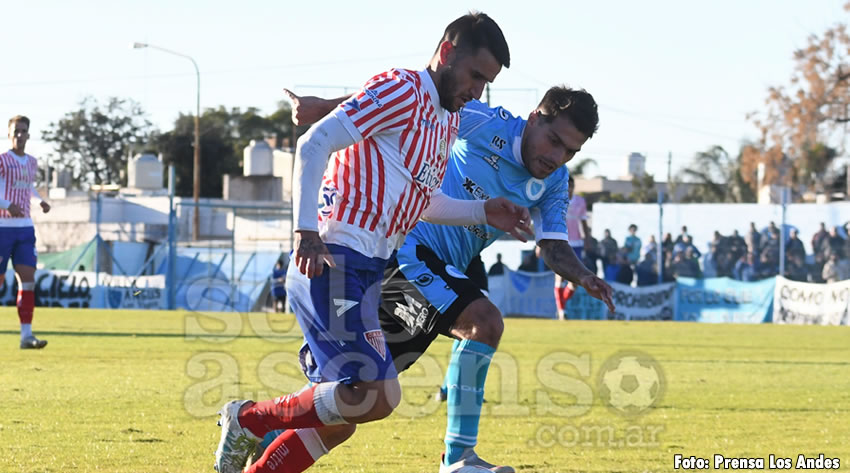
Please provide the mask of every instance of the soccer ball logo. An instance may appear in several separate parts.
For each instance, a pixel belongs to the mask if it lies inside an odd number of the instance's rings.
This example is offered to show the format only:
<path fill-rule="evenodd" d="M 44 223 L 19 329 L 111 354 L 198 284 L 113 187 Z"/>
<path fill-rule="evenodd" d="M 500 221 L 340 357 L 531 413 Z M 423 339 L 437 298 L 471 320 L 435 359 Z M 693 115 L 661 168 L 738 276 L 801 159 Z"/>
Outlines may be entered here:
<path fill-rule="evenodd" d="M 662 371 L 658 363 L 650 355 L 639 352 L 621 352 L 608 359 L 603 365 L 599 375 L 599 393 L 606 405 L 615 412 L 622 415 L 640 415 L 658 403 L 662 396 L 665 384 Z"/>

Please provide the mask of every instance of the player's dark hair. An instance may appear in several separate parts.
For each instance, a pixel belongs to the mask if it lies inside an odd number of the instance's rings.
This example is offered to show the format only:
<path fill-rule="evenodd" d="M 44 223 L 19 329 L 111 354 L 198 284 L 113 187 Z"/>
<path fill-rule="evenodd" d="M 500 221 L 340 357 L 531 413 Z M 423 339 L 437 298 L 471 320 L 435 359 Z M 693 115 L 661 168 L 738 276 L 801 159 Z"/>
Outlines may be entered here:
<path fill-rule="evenodd" d="M 7 127 L 11 127 L 14 123 L 19 123 L 17 122 L 25 123 L 29 129 L 30 124 L 30 120 L 28 117 L 21 115 L 16 115 L 9 120 Z"/>
<path fill-rule="evenodd" d="M 562 85 L 550 88 L 544 96 L 537 109 L 548 124 L 561 114 L 565 114 L 577 129 L 588 138 L 591 138 L 598 128 L 598 108 L 593 96 L 583 89 L 572 89 Z"/>
<path fill-rule="evenodd" d="M 448 25 L 437 47 L 437 52 L 444 41 L 450 41 L 460 53 L 474 53 L 483 48 L 487 48 L 505 69 L 510 67 L 510 54 L 508 45 L 500 28 L 494 20 L 484 13 L 475 11 L 471 12 L 455 20 Z"/>

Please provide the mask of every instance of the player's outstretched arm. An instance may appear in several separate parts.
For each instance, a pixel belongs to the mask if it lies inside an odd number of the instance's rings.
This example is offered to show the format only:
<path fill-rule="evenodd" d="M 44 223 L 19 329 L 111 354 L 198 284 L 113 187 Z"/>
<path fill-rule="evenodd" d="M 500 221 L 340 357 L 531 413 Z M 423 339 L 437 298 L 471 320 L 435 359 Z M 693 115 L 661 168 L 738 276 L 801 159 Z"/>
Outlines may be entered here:
<path fill-rule="evenodd" d="M 296 223 L 295 234 L 294 258 L 300 272 L 310 278 L 321 276 L 324 264 L 335 266 L 333 259 L 319 236 L 318 229 L 318 199 L 323 175 L 331 153 L 354 144 L 355 140 L 336 115 L 327 115 L 307 132 L 298 142 L 294 162 L 293 191 L 293 216 Z"/>
<path fill-rule="evenodd" d="M 486 201 L 476 200 L 454 199 L 444 194 L 438 188 L 432 195 L 428 206 L 421 215 L 421 219 L 430 223 L 449 225 L 466 225 L 487 224 L 510 234 L 523 242 L 527 241 L 527 236 L 532 234 L 530 226 L 530 215 L 528 209 L 518 205 L 503 197 L 494 198 Z"/>
<path fill-rule="evenodd" d="M 332 99 L 325 99 L 313 96 L 301 96 L 297 95 L 288 89 L 284 88 L 284 92 L 292 103 L 292 120 L 294 124 L 299 126 L 313 124 L 334 110 L 337 106 L 350 98 L 350 96 L 345 96 Z"/>
<path fill-rule="evenodd" d="M 542 240 L 538 243 L 542 250 L 544 261 L 555 273 L 568 280 L 583 287 L 591 296 L 604 302 L 613 313 L 615 309 L 612 299 L 612 288 L 603 280 L 599 278 L 587 269 L 579 259 L 566 240 Z"/>

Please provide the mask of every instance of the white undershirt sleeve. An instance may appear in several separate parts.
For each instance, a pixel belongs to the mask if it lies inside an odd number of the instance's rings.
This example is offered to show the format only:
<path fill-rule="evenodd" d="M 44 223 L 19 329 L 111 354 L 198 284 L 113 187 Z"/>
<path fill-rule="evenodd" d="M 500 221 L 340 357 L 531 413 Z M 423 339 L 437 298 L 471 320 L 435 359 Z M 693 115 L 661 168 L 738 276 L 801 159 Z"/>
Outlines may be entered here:
<path fill-rule="evenodd" d="M 296 224 L 295 230 L 318 231 L 318 200 L 323 176 L 330 155 L 334 152 L 348 147 L 357 142 L 348 131 L 337 114 L 329 114 L 310 128 L 310 130 L 298 140 L 294 162 L 293 189 L 293 211 Z"/>
<path fill-rule="evenodd" d="M 430 202 L 421 215 L 421 220 L 431 223 L 447 225 L 460 225 L 483 224 L 487 224 L 487 219 L 483 200 L 471 200 L 455 199 L 443 194 L 440 189 L 436 189 L 431 196 Z"/>
<path fill-rule="evenodd" d="M 42 202 L 44 200 L 40 194 L 35 186 L 35 184 L 33 184 L 31 195 L 32 199 L 33 199 L 38 203 Z"/>

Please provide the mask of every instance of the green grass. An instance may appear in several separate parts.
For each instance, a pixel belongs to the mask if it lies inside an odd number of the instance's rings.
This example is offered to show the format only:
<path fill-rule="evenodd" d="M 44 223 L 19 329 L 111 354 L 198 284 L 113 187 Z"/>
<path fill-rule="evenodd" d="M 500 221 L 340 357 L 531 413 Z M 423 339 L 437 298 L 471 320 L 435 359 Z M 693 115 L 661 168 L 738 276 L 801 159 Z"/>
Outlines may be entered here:
<path fill-rule="evenodd" d="M 612 472 L 673 471 L 673 455 L 784 456 L 823 454 L 841 459 L 841 470 L 850 472 L 850 327 L 720 325 L 680 323 L 567 322 L 508 319 L 499 354 L 490 373 L 477 451 L 485 458 L 515 466 L 520 472 Z M 293 357 L 300 345 L 300 333 L 291 315 L 207 315 L 167 312 L 37 309 L 35 333 L 51 342 L 44 351 L 19 351 L 17 319 L 13 309 L 3 307 L 0 311 L 0 472 L 211 472 L 214 449 L 219 435 L 214 413 L 222 403 L 231 398 L 268 398 L 297 389 L 304 383 Z M 406 393 L 402 408 L 384 421 L 361 426 L 353 438 L 319 461 L 310 472 L 437 472 L 445 421 L 445 406 L 431 399 L 448 359 L 449 340 L 439 339 L 424 362 L 401 377 Z M 596 394 L 599 370 L 606 359 L 621 350 L 641 350 L 655 358 L 663 370 L 666 390 L 658 405 L 640 417 L 625 417 L 607 408 Z"/>

